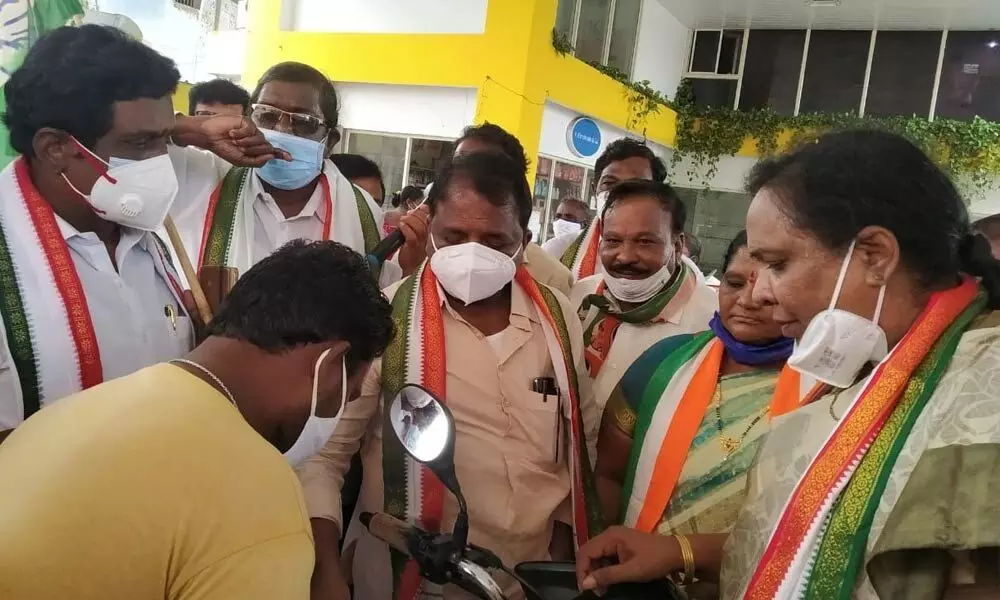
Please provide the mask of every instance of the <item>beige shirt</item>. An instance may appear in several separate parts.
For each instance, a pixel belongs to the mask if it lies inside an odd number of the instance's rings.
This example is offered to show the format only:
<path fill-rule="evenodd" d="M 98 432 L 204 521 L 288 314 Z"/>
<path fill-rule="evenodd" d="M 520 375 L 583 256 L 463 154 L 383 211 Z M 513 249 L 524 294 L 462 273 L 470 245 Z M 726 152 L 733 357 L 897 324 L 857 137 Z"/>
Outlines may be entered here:
<path fill-rule="evenodd" d="M 513 288 L 510 322 L 495 351 L 485 336 L 463 319 L 445 302 L 444 325 L 447 361 L 446 400 L 456 422 L 456 472 L 470 508 L 470 542 L 494 550 L 509 566 L 523 561 L 548 559 L 554 521 L 571 522 L 569 462 L 561 443 L 557 458 L 557 402 L 530 391 L 533 378 L 555 376 L 537 311 L 526 294 L 516 284 Z M 380 394 L 381 362 L 376 362 L 363 386 L 361 397 L 348 405 L 333 437 L 319 454 L 306 462 L 299 471 L 311 517 L 342 522 L 340 490 L 353 454 L 360 448 L 365 472 L 357 512 L 383 510 L 382 425 Z M 353 571 L 356 599 L 388 600 L 391 593 L 389 555 L 385 545 L 366 532 L 356 521 L 348 531 L 348 545 L 357 541 Z M 581 409 L 593 461 L 599 415 L 593 400 L 582 357 L 582 330 L 565 297 L 558 293 L 567 319 L 577 371 L 581 384 Z M 452 529 L 457 511 L 455 500 L 446 491 L 443 518 L 444 529 Z M 512 599 L 523 597 L 518 587 L 505 580 L 507 592 Z M 449 586 L 444 598 L 468 598 L 461 590 Z M 390 298 L 398 287 L 386 290 Z M 558 430 L 565 436 L 565 425 Z"/>
<path fill-rule="evenodd" d="M 571 271 L 555 258 L 546 252 L 535 243 L 530 243 L 525 247 L 523 264 L 536 281 L 561 292 L 568 297 L 571 292 L 574 283 Z"/>
<path fill-rule="evenodd" d="M 667 337 L 705 331 L 713 315 L 718 309 L 718 294 L 704 283 L 698 283 L 691 297 L 682 309 L 655 322 L 644 324 L 621 323 L 615 336 L 606 360 L 593 382 L 596 403 L 602 413 L 611 393 L 630 366 L 644 352 L 657 342 Z M 575 285 L 571 297 L 571 304 L 578 309 L 587 295 L 594 294 L 604 277 L 599 274 L 581 280 Z M 583 317 L 585 329 L 597 316 L 597 310 L 593 308 Z"/>

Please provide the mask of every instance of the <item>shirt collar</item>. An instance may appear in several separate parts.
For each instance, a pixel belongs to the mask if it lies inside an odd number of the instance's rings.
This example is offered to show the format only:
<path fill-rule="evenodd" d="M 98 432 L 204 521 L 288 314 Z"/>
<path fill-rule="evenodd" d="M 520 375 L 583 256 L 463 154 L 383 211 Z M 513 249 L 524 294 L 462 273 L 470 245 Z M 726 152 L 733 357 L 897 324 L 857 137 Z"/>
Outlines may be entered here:
<path fill-rule="evenodd" d="M 530 332 L 532 323 L 540 323 L 537 312 L 526 293 L 516 283 L 512 283 L 511 303 L 510 324 L 519 329 Z M 440 284 L 437 284 L 441 304 L 453 318 L 464 321 L 461 316 L 457 313 L 449 303 L 446 295 Z"/>
<path fill-rule="evenodd" d="M 78 237 L 82 239 L 93 241 L 99 241 L 95 233 L 91 232 L 81 232 L 57 214 L 53 213 L 58 227 L 63 237 L 63 240 L 67 242 L 72 239 Z M 119 244 L 132 245 L 138 245 L 144 250 L 148 250 L 146 241 L 149 234 L 151 233 L 133 228 L 120 225 L 120 237 Z"/>

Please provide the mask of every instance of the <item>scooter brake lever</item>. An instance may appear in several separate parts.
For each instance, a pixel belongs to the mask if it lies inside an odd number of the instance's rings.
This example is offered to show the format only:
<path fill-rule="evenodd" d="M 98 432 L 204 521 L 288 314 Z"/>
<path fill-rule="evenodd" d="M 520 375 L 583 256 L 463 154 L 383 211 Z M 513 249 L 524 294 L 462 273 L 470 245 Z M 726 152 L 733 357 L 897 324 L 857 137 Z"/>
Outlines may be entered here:
<path fill-rule="evenodd" d="M 500 570 L 504 569 L 504 565 L 499 557 L 491 551 L 473 544 L 468 544 L 465 553 L 465 558 L 474 563 L 488 569 Z"/>

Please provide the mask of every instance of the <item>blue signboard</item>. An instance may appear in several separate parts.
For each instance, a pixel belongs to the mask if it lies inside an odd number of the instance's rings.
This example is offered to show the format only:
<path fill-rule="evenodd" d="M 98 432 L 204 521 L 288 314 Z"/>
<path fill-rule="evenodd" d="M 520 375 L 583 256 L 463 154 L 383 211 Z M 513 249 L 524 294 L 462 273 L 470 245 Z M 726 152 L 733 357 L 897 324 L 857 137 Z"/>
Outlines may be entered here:
<path fill-rule="evenodd" d="M 578 117 L 572 121 L 567 131 L 567 143 L 570 149 L 575 155 L 583 158 L 587 158 L 597 154 L 601 146 L 601 133 L 597 124 L 593 119 L 585 117 Z"/>

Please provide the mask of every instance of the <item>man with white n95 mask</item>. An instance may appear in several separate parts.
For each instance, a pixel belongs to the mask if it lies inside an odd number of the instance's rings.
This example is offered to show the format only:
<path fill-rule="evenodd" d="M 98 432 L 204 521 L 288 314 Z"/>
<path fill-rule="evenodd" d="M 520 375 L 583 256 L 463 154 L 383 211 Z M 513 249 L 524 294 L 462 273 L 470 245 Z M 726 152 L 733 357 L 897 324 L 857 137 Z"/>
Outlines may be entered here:
<path fill-rule="evenodd" d="M 70 397 L 27 420 L 0 448 L 0 596 L 20 600 L 161 598 L 165 600 L 307 600 L 315 555 L 300 487 L 292 468 L 323 447 L 357 393 L 372 361 L 382 353 L 394 332 L 390 309 L 360 256 L 336 242 L 292 242 L 256 265 L 238 281 L 208 329 L 209 338 L 183 358 L 159 364 Z"/>
<path fill-rule="evenodd" d="M 4 118 L 13 148 L 21 154 L 0 175 L 0 335 L 0 441 L 26 418 L 63 397 L 190 351 L 194 340 L 183 289 L 165 246 L 155 234 L 178 194 L 178 181 L 167 154 L 168 140 L 175 125 L 171 99 L 180 76 L 173 62 L 114 28 L 87 26 L 59 28 L 40 38 L 5 85 L 6 111 Z M 230 153 L 230 160 L 256 164 L 243 150 Z M 262 153 L 272 148 L 260 137 Z"/>
<path fill-rule="evenodd" d="M 589 470 L 598 418 L 582 363 L 581 327 L 564 295 L 534 280 L 522 263 L 532 200 L 522 166 L 502 153 L 480 152 L 457 157 L 437 178 L 427 203 L 431 210 L 429 260 L 411 276 L 385 292 L 393 299 L 394 319 L 399 330 L 382 360 L 374 364 L 358 401 L 349 405 L 335 434 L 323 450 L 300 469 L 316 542 L 317 564 L 313 600 L 344 600 L 348 591 L 337 544 L 343 529 L 340 488 L 352 456 L 360 446 L 364 470 L 358 511 L 387 512 L 407 522 L 439 523 L 442 531 L 451 531 L 458 510 L 454 498 L 444 492 L 438 481 L 425 478 L 414 487 L 408 484 L 407 474 L 415 467 L 384 423 L 381 398 L 393 398 L 404 383 L 419 384 L 444 400 L 455 418 L 456 471 L 472 514 L 468 541 L 495 551 L 507 564 L 572 555 L 574 529 L 579 543 L 595 525 L 573 510 L 588 497 L 594 502 L 596 490 L 573 484 Z M 344 553 L 352 570 L 355 598 L 382 600 L 399 597 L 393 587 L 400 564 L 390 559 L 388 547 L 362 529 L 356 519 L 349 529 Z M 420 582 L 420 597 L 468 598 L 459 588 Z M 518 584 L 504 578 L 505 590 L 511 600 L 524 598 Z M 548 380 L 547 395 L 532 383 Z M 443 498 L 443 502 L 425 502 L 425 498 Z"/>
<path fill-rule="evenodd" d="M 646 180 L 633 180 L 619 183 L 610 189 L 602 214 L 603 232 L 599 247 L 600 272 L 577 282 L 571 297 L 572 304 L 580 309 L 583 324 L 586 362 L 594 383 L 596 403 L 602 410 L 618 382 L 635 360 L 657 341 L 674 335 L 704 331 L 718 306 L 718 296 L 707 285 L 699 282 L 692 268 L 681 261 L 686 210 L 683 202 L 669 185 Z"/>

